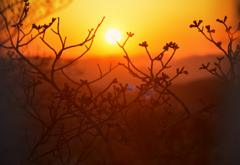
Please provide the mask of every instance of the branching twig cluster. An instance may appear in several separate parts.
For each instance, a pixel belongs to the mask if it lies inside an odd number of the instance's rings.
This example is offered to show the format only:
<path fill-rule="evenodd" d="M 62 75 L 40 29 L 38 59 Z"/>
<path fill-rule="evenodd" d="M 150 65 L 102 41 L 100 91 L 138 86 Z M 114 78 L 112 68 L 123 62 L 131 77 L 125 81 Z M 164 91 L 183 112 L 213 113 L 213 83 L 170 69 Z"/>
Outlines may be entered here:
<path fill-rule="evenodd" d="M 9 42 L 1 42 L 0 47 L 8 50 L 7 56 L 12 60 L 20 60 L 25 62 L 28 66 L 23 70 L 22 79 L 23 100 L 17 97 L 13 97 L 17 103 L 18 107 L 26 112 L 38 123 L 39 129 L 34 137 L 26 133 L 27 144 L 29 148 L 27 162 L 43 163 L 46 158 L 57 158 L 61 164 L 79 164 L 91 157 L 91 154 L 97 151 L 103 157 L 102 161 L 106 164 L 123 163 L 133 163 L 139 160 L 146 162 L 155 159 L 166 159 L 168 155 L 178 158 L 184 158 L 198 146 L 202 146 L 199 140 L 192 139 L 195 135 L 191 131 L 185 130 L 179 131 L 179 136 L 175 138 L 174 134 L 178 127 L 197 117 L 215 107 L 214 104 L 206 105 L 201 109 L 194 112 L 191 112 L 185 103 L 171 90 L 171 85 L 178 76 L 189 73 L 185 69 L 185 67 L 177 68 L 176 73 L 173 77 L 169 77 L 165 71 L 172 66 L 169 65 L 179 47 L 175 42 L 169 42 L 163 47 L 163 51 L 154 57 L 148 50 L 148 45 L 146 40 L 138 45 L 144 48 L 148 57 L 150 64 L 147 72 L 138 68 L 131 59 L 125 47 L 126 43 L 134 34 L 127 31 L 127 37 L 123 44 L 117 43 L 124 53 L 125 63 L 120 63 L 115 66 L 110 65 L 108 72 L 103 72 L 99 64 L 98 67 L 101 76 L 91 81 L 81 79 L 77 82 L 64 71 L 70 66 L 80 59 L 91 49 L 97 32 L 104 20 L 104 17 L 95 29 L 90 29 L 85 39 L 80 43 L 69 45 L 67 43 L 67 37 L 63 37 L 60 32 L 60 18 L 53 18 L 49 24 L 39 25 L 33 24 L 29 32 L 25 32 L 22 28 L 29 11 L 29 0 L 23 0 L 24 7 L 19 17 L 18 21 L 10 26 L 3 9 L 0 14 L 3 19 Z M 209 37 L 199 27 L 202 21 L 196 22 L 189 27 L 196 27 L 208 40 L 212 42 L 222 50 L 230 61 L 231 67 L 226 74 L 220 64 L 222 58 L 218 58 L 219 63 L 215 63 L 216 69 L 209 70 L 207 65 L 203 65 L 200 69 L 206 69 L 211 73 L 229 82 L 234 82 L 235 78 L 234 64 L 239 61 L 238 57 L 240 50 L 238 45 L 236 51 L 232 51 L 232 43 L 236 38 L 233 37 L 238 30 L 233 33 L 229 32 L 231 28 L 225 24 L 226 19 L 217 21 L 226 26 L 230 41 L 227 52 L 222 48 L 220 42 L 215 42 L 211 35 L 216 31 L 210 29 L 210 26 L 206 26 Z M 20 48 L 29 45 L 38 38 L 53 52 L 54 57 L 50 64 L 50 68 L 42 69 L 29 59 Z M 141 84 L 137 86 L 130 84 L 122 84 L 115 78 L 105 86 L 105 88 L 98 92 L 93 88 L 104 78 L 120 66 L 128 70 L 131 75 L 140 80 Z M 59 61 L 67 49 L 85 46 L 85 50 L 76 58 L 59 67 Z M 57 35 L 62 47 L 58 50 L 52 47 L 50 43 L 45 39 L 46 31 L 50 30 Z M 47 102 L 37 102 L 37 98 L 43 84 L 49 85 L 51 97 Z M 121 153 L 121 149 L 118 145 L 129 147 L 133 152 L 129 155 Z M 172 106 L 173 99 L 183 107 L 177 112 Z M 60 82 L 56 80 L 56 73 L 61 74 L 65 82 Z M 165 54 L 171 50 L 171 55 L 165 60 Z M 9 29 L 16 29 L 16 37 L 12 37 L 14 32 Z M 57 29 L 50 28 L 57 21 Z M 131 91 L 134 97 L 129 98 Z M 218 68 L 220 73 L 216 72 Z M 14 92 L 10 93 L 15 96 Z M 101 148 L 103 152 L 99 151 Z"/>
<path fill-rule="evenodd" d="M 208 32 L 204 32 L 204 26 L 201 28 L 200 26 L 203 21 L 201 20 L 192 22 L 195 23 L 190 25 L 190 28 L 197 28 L 204 36 L 204 37 L 215 45 L 222 51 L 229 61 L 230 67 L 229 69 L 223 69 L 221 65 L 221 63 L 225 56 L 221 57 L 217 57 L 218 61 L 214 63 L 215 67 L 211 69 L 209 67 L 210 62 L 206 65 L 202 64 L 202 68 L 201 66 L 200 69 L 205 69 L 210 73 L 220 78 L 226 82 L 231 84 L 235 82 L 237 77 L 236 72 L 236 67 L 240 60 L 239 57 L 240 52 L 240 48 L 239 44 L 236 45 L 236 49 L 234 50 L 233 46 L 233 42 L 236 41 L 239 37 L 240 25 L 240 21 L 238 27 L 233 33 L 232 31 L 232 27 L 226 24 L 227 16 L 222 20 L 218 19 L 216 21 L 224 25 L 225 26 L 227 35 L 228 35 L 229 41 L 227 49 L 222 48 L 222 42 L 220 41 L 215 41 L 213 37 L 213 33 L 215 33 L 215 29 L 211 29 L 210 25 L 205 26 Z"/>

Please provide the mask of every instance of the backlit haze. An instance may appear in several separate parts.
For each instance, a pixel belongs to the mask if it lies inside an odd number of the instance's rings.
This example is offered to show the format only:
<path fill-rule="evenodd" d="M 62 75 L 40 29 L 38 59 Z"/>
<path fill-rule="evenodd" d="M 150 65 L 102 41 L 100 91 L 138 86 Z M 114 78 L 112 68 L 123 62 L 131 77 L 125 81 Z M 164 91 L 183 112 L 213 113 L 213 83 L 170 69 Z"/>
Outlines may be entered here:
<path fill-rule="evenodd" d="M 216 18 L 223 19 L 226 14 L 228 17 L 227 24 L 232 25 L 234 30 L 236 29 L 239 21 L 236 21 L 236 12 L 234 0 L 223 1 L 215 0 L 142 0 L 135 1 L 125 0 L 118 1 L 108 0 L 89 0 L 85 1 L 75 0 L 69 7 L 42 20 L 36 24 L 50 23 L 52 17 L 60 17 L 60 31 L 63 37 L 67 37 L 66 45 L 76 44 L 82 42 L 88 34 L 88 29 L 94 28 L 95 29 L 104 16 L 106 17 L 103 23 L 97 33 L 92 48 L 86 56 L 92 57 L 96 56 L 100 57 L 113 56 L 122 56 L 123 52 L 117 44 L 110 44 L 106 41 L 105 36 L 106 31 L 112 28 L 118 29 L 122 33 L 121 44 L 127 38 L 126 32 L 131 32 L 135 34 L 126 44 L 126 49 L 130 56 L 145 55 L 145 49 L 137 45 L 143 41 L 147 41 L 150 53 L 154 56 L 161 52 L 164 45 L 168 42 L 172 41 L 177 43 L 180 48 L 177 52 L 175 58 L 187 57 L 193 55 L 200 55 L 217 54 L 221 53 L 213 44 L 209 42 L 195 29 L 190 29 L 189 26 L 195 20 L 203 20 L 202 26 L 209 25 L 216 30 L 214 38 L 226 44 L 228 40 L 223 26 L 216 21 Z M 60 48 L 60 42 L 55 34 L 50 30 L 46 33 L 45 40 L 55 48 Z M 50 55 L 52 52 L 39 39 L 33 43 L 32 48 L 40 53 L 44 53 Z M 75 57 L 85 50 L 84 46 L 80 48 L 74 48 L 65 52 L 62 57 Z M 52 28 L 56 28 L 57 23 L 55 22 Z"/>

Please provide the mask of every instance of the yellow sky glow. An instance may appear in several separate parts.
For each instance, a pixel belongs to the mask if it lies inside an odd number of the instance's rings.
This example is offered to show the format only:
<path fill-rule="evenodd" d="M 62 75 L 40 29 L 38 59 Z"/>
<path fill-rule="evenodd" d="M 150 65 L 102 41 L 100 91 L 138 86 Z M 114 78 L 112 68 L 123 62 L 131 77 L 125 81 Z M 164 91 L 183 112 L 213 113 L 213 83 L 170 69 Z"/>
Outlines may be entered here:
<path fill-rule="evenodd" d="M 192 55 L 200 55 L 221 53 L 216 47 L 209 42 L 195 29 L 190 29 L 189 25 L 195 20 L 203 19 L 202 25 L 209 25 L 216 30 L 215 39 L 227 42 L 227 36 L 224 29 L 220 24 L 216 22 L 217 18 L 223 19 L 226 14 L 228 17 L 227 23 L 233 26 L 234 29 L 237 28 L 238 23 L 235 19 L 234 0 L 225 1 L 213 0 L 180 0 L 141 0 L 135 1 L 123 0 L 119 1 L 107 0 L 95 0 L 81 1 L 75 0 L 69 7 L 58 13 L 52 15 L 36 24 L 41 24 L 48 23 L 52 17 L 60 17 L 60 30 L 63 37 L 67 37 L 66 45 L 76 44 L 82 42 L 88 34 L 88 29 L 95 28 L 105 15 L 106 18 L 98 31 L 92 48 L 88 54 L 91 56 L 115 56 L 123 55 L 123 52 L 117 44 L 109 44 L 104 37 L 107 30 L 113 28 L 117 29 L 121 32 L 122 36 L 120 43 L 123 43 L 127 37 L 126 32 L 132 32 L 135 34 L 126 44 L 126 49 L 131 56 L 135 56 L 141 54 L 145 54 L 145 50 L 137 45 L 143 41 L 147 41 L 150 53 L 154 56 L 161 52 L 164 45 L 168 42 L 172 41 L 177 43 L 180 48 L 177 53 L 176 57 L 184 57 Z M 58 37 L 50 31 L 46 35 L 46 40 L 56 48 L 60 48 L 60 41 L 58 41 Z M 85 47 L 67 50 L 63 56 L 72 56 L 74 57 L 84 51 Z M 41 43 L 39 38 L 39 42 L 35 42 L 41 47 L 41 52 L 50 52 L 48 48 Z M 56 24 L 52 28 L 56 28 Z"/>

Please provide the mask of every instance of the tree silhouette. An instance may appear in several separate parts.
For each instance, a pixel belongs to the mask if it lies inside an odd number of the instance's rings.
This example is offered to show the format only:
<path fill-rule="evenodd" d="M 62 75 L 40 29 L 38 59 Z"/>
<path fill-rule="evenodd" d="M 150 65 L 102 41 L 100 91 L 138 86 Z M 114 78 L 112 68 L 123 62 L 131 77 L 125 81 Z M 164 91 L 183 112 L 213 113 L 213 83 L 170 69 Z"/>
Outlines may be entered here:
<path fill-rule="evenodd" d="M 157 56 L 150 54 L 146 40 L 138 45 L 145 50 L 151 66 L 145 70 L 138 68 L 131 59 L 125 46 L 130 38 L 135 34 L 127 31 L 127 37 L 123 44 L 117 42 L 118 46 L 123 50 L 125 62 L 114 66 L 110 65 L 108 72 L 102 72 L 101 65 L 97 65 L 101 76 L 91 81 L 82 79 L 76 81 L 64 72 L 89 52 L 92 46 L 98 30 L 104 21 L 104 16 L 95 29 L 89 29 L 86 37 L 82 42 L 71 45 L 66 44 L 67 37 L 62 36 L 60 30 L 60 18 L 53 18 L 49 23 L 42 25 L 33 24 L 30 30 L 26 32 L 24 28 L 24 21 L 29 15 L 29 9 L 30 5 L 28 0 L 23 0 L 24 6 L 17 18 L 9 21 L 4 9 L 1 9 L 0 14 L 4 25 L 1 31 L 6 32 L 8 37 L 0 44 L 2 50 L 1 57 L 1 73 L 2 81 L 1 90 L 5 92 L 6 96 L 17 108 L 30 116 L 29 123 L 34 125 L 21 131 L 24 135 L 27 151 L 24 159 L 17 163 L 26 164 L 119 164 L 208 164 L 211 160 L 211 148 L 216 146 L 216 136 L 214 131 L 214 112 L 218 112 L 218 102 L 212 102 L 208 104 L 203 104 L 202 108 L 192 111 L 171 88 L 176 78 L 180 76 L 189 76 L 185 67 L 177 68 L 174 76 L 169 76 L 166 71 L 171 68 L 170 64 L 179 47 L 175 42 L 168 42 Z M 216 20 L 226 27 L 230 42 L 226 52 L 221 46 L 221 42 L 216 42 L 211 35 L 216 31 L 207 26 L 206 27 L 209 38 L 200 27 L 202 21 L 196 22 L 189 27 L 196 28 L 210 41 L 223 51 L 230 63 L 230 69 L 225 71 L 221 66 L 222 57 L 218 58 L 218 62 L 213 69 L 209 69 L 209 64 L 202 65 L 201 69 L 205 69 L 212 74 L 221 78 L 224 82 L 232 84 L 237 81 L 236 64 L 239 60 L 239 45 L 234 52 L 231 45 L 235 39 L 229 27 L 225 24 L 226 16 L 224 20 Z M 23 48 L 29 45 L 38 38 L 54 53 L 54 58 L 50 58 L 46 61 L 36 58 L 26 56 Z M 102 79 L 120 67 L 141 82 L 137 87 L 132 84 L 123 84 L 115 78 L 101 89 L 96 88 Z M 65 50 L 76 47 L 85 47 L 84 51 L 74 59 L 59 63 Z M 62 47 L 58 50 L 52 47 L 50 42 L 45 39 L 46 31 L 51 31 L 57 35 Z M 53 23 L 57 24 L 57 29 L 52 28 Z M 181 108 L 173 107 L 176 102 Z M 10 80 L 12 74 L 15 79 Z M 61 77 L 59 82 L 57 76 Z M 167 59 L 166 54 L 170 54 Z M 18 86 L 13 85 L 18 82 Z"/>

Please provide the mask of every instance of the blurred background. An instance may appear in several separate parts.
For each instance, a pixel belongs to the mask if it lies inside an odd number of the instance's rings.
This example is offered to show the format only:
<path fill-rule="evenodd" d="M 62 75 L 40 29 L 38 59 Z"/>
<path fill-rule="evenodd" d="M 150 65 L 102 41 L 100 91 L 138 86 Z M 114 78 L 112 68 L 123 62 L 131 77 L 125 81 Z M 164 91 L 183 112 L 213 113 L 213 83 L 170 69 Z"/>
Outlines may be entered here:
<path fill-rule="evenodd" d="M 100 1 L 96 0 L 81 1 L 75 0 L 30 0 L 30 5 L 29 16 L 24 23 L 24 28 L 26 31 L 30 29 L 33 23 L 40 25 L 51 22 L 52 17 L 60 17 L 60 31 L 63 37 L 67 36 L 67 45 L 76 44 L 83 41 L 88 33 L 88 29 L 95 28 L 104 16 L 106 17 L 96 36 L 96 39 L 92 48 L 89 53 L 76 64 L 65 72 L 77 80 L 80 77 L 88 79 L 93 79 L 99 76 L 97 64 L 99 63 L 103 71 L 107 71 L 111 63 L 116 64 L 119 62 L 124 62 L 122 50 L 118 46 L 107 43 L 104 37 L 107 30 L 111 28 L 117 28 L 122 34 L 122 39 L 119 43 L 123 43 L 127 30 L 136 34 L 126 43 L 126 48 L 136 65 L 144 70 L 149 65 L 146 61 L 146 51 L 137 45 L 144 41 L 148 41 L 150 53 L 155 56 L 162 51 L 162 47 L 168 42 L 172 41 L 177 43 L 180 48 L 171 64 L 173 69 L 168 74 L 174 74 L 177 67 L 185 66 L 189 73 L 188 75 L 176 80 L 177 85 L 174 89 L 177 94 L 190 106 L 192 110 L 199 106 L 197 99 L 202 98 L 209 100 L 213 97 L 209 94 L 218 93 L 219 83 L 216 86 L 216 80 L 210 80 L 211 76 L 208 72 L 198 70 L 202 63 L 213 62 L 217 56 L 223 56 L 222 52 L 209 42 L 195 29 L 190 29 L 189 26 L 195 20 L 203 20 L 203 25 L 209 25 L 216 30 L 214 37 L 216 40 L 223 41 L 223 46 L 227 47 L 228 39 L 223 26 L 216 22 L 216 18 L 223 19 L 226 14 L 228 17 L 227 24 L 232 25 L 235 30 L 240 20 L 240 1 L 236 0 L 223 1 L 215 0 L 199 0 L 193 1 L 189 0 L 161 1 L 153 0 L 129 1 L 125 0 L 119 1 L 104 0 Z M 1 57 L 0 75 L 5 78 L 0 80 L 0 107 L 1 111 L 0 122 L 1 125 L 0 130 L 1 134 L 0 141 L 0 158 L 5 164 L 10 162 L 13 163 L 24 160 L 26 153 L 19 151 L 23 148 L 22 144 L 25 142 L 24 133 L 19 130 L 24 130 L 29 119 L 27 115 L 15 108 L 14 103 L 11 98 L 11 88 L 21 98 L 22 92 L 19 88 L 22 84 L 20 74 L 25 65 L 20 62 L 10 62 Z M 212 164 L 240 164 L 239 153 L 240 155 L 240 123 L 239 100 L 240 96 L 239 87 L 234 87 L 227 92 L 229 98 L 222 108 L 225 112 L 219 118 L 221 128 L 219 132 L 219 144 L 226 151 L 216 152 L 216 161 Z M 7 1 L 1 0 L 0 6 L 0 10 L 3 11 L 10 7 L 14 10 L 9 10 L 5 13 L 9 20 L 8 24 L 10 26 L 17 22 L 23 4 L 17 0 Z M 38 38 L 30 45 L 23 50 L 29 56 L 33 57 L 35 56 L 48 58 L 53 57 L 53 53 Z M 136 80 L 126 72 L 117 72 L 119 81 L 123 83 L 130 83 L 135 86 L 138 85 Z M 60 42 L 57 37 L 50 29 L 46 34 L 46 39 L 55 49 L 60 49 Z M 67 59 L 76 57 L 84 51 L 85 47 L 81 48 L 75 48 L 65 52 L 62 58 Z M 10 44 L 6 33 L 2 32 L 5 28 L 4 21 L 1 17 L 0 22 L 0 44 Z M 115 72 L 105 79 L 98 87 L 103 87 L 117 74 Z M 6 52 L 0 47 L 0 53 L 3 58 Z M 224 157 L 225 162 L 219 162 L 217 157 Z M 52 28 L 56 30 L 57 24 L 55 23 Z M 33 129 L 30 124 L 28 129 Z"/>

